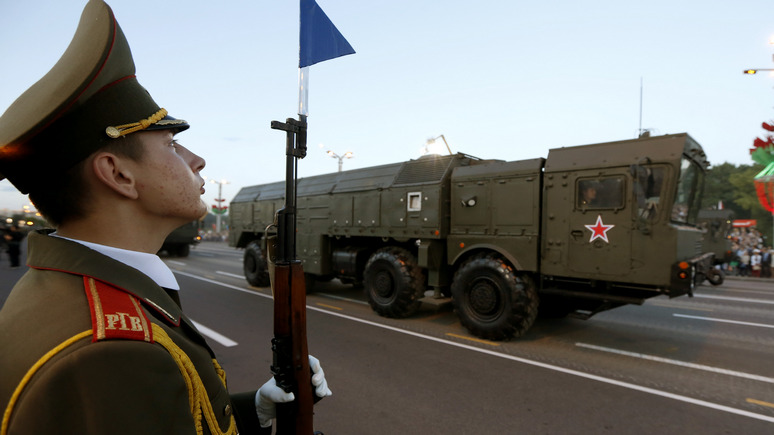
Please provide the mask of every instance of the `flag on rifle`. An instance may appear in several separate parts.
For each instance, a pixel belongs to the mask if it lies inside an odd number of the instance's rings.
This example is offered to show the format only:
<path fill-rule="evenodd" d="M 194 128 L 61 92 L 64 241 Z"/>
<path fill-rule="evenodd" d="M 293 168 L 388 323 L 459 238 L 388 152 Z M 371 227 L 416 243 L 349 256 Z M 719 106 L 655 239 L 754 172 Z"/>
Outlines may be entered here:
<path fill-rule="evenodd" d="M 355 51 L 330 20 L 325 13 L 314 0 L 300 0 L 300 41 L 299 68 L 307 67 L 317 63 L 338 57 L 355 53 Z"/>
<path fill-rule="evenodd" d="M 308 116 L 308 67 L 320 62 L 355 53 L 354 49 L 338 30 L 325 13 L 314 0 L 300 0 L 299 76 L 299 115 Z"/>

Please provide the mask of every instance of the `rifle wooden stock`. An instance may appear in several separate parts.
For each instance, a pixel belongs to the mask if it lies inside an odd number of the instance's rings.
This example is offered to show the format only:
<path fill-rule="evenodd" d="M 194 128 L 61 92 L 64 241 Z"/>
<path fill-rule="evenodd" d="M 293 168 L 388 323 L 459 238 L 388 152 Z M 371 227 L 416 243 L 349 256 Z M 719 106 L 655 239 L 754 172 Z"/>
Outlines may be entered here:
<path fill-rule="evenodd" d="M 300 262 L 296 261 L 289 264 L 276 264 L 274 275 L 275 279 L 274 300 L 274 335 L 273 346 L 275 362 L 273 368 L 279 386 L 289 385 L 296 398 L 294 402 L 283 404 L 277 404 L 276 434 L 298 434 L 311 435 L 313 431 L 313 415 L 314 393 L 311 383 L 311 371 L 309 366 L 306 333 L 306 295 L 303 269 Z"/>

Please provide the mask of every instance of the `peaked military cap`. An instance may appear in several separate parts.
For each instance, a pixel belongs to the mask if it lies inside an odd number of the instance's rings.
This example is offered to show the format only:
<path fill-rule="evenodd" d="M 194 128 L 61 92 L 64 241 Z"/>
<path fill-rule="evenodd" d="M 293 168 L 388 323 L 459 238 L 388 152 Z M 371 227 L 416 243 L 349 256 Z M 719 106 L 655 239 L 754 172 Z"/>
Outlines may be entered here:
<path fill-rule="evenodd" d="M 74 165 L 117 138 L 141 130 L 173 129 L 180 132 L 190 126 L 185 121 L 174 118 L 156 104 L 148 92 L 137 81 L 134 64 L 129 45 L 109 6 L 101 0 L 90 0 L 85 7 L 73 39 L 64 54 L 49 72 L 20 96 L 0 118 L 0 180 L 7 177 L 22 194 L 48 185 Z"/>

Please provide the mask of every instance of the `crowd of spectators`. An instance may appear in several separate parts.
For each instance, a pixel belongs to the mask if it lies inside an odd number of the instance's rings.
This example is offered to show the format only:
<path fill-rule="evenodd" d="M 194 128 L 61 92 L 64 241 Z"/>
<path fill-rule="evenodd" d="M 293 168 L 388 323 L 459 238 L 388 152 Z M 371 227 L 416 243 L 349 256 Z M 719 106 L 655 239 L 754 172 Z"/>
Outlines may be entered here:
<path fill-rule="evenodd" d="M 222 242 L 228 240 L 228 230 L 219 232 L 209 231 L 200 231 L 199 234 L 202 241 L 209 241 Z"/>
<path fill-rule="evenodd" d="M 726 266 L 726 270 L 729 275 L 759 277 L 768 278 L 772 277 L 772 248 L 764 245 L 764 240 L 760 232 L 754 228 L 734 228 L 729 236 L 732 242 L 732 249 L 731 258 Z"/>

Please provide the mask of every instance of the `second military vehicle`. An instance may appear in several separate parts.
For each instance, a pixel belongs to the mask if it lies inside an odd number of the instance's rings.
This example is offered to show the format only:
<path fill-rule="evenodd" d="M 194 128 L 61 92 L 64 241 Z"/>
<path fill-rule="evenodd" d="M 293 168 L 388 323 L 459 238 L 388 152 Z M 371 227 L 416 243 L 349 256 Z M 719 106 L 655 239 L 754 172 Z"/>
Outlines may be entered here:
<path fill-rule="evenodd" d="M 713 271 L 713 253 L 705 252 L 697 220 L 705 172 L 709 165 L 701 146 L 685 133 L 608 143 L 551 149 L 547 157 L 517 161 L 483 160 L 464 154 L 446 156 L 428 155 L 415 160 L 298 179 L 297 190 L 297 252 L 309 282 L 337 278 L 346 283 L 363 284 L 370 306 L 380 315 L 399 318 L 414 314 L 424 297 L 450 298 L 463 325 L 474 335 L 495 341 L 521 335 L 532 326 L 539 308 L 547 314 L 563 316 L 571 313 L 583 317 L 626 304 L 642 304 L 645 299 L 659 295 L 678 296 L 688 294 Z M 266 232 L 284 201 L 284 181 L 242 188 L 231 203 L 229 245 L 244 248 L 244 271 L 249 284 L 268 286 Z"/>
<path fill-rule="evenodd" d="M 733 227 L 734 214 L 733 210 L 725 209 L 718 210 L 700 210 L 698 216 L 698 222 L 699 226 L 706 230 L 704 236 L 703 245 L 705 251 L 714 253 L 714 265 L 718 269 L 722 264 L 732 262 L 734 255 L 732 248 L 732 242 L 729 235 Z M 721 268 L 721 272 L 707 277 L 713 285 L 719 285 L 723 283 L 724 279 L 724 275 Z"/>
<path fill-rule="evenodd" d="M 169 256 L 186 257 L 190 254 L 190 246 L 198 244 L 201 240 L 199 233 L 199 221 L 197 220 L 186 224 L 176 229 L 168 235 L 164 242 L 162 247 L 159 252 L 166 251 Z"/>

